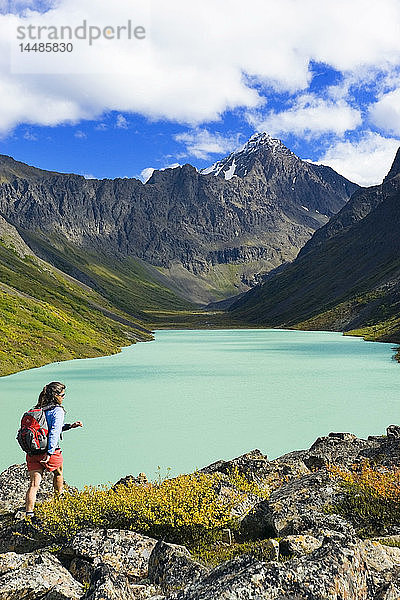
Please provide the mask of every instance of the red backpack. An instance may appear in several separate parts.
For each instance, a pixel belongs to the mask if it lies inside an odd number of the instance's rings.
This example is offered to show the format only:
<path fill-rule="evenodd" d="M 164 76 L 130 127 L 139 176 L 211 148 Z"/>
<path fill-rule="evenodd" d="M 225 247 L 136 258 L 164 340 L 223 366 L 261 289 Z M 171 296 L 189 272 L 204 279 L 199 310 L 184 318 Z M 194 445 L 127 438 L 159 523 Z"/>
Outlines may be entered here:
<path fill-rule="evenodd" d="M 39 408 L 34 408 L 24 413 L 21 420 L 21 426 L 17 434 L 17 440 L 22 449 L 29 455 L 43 454 L 46 451 L 48 443 L 48 426 L 45 414 L 45 411 Z"/>

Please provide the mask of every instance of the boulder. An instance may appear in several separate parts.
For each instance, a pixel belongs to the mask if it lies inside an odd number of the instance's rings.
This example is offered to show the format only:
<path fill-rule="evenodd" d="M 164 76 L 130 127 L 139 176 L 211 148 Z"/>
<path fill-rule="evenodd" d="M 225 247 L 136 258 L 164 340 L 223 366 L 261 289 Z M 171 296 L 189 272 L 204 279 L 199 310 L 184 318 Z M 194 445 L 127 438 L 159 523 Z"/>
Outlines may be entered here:
<path fill-rule="evenodd" d="M 249 481 L 257 483 L 262 488 L 273 489 L 289 479 L 309 473 L 309 469 L 305 465 L 300 456 L 296 457 L 296 452 L 271 461 L 257 449 L 254 450 L 229 461 L 220 460 L 202 469 L 201 472 L 210 474 L 218 472 L 227 475 L 236 470 L 240 474 L 246 477 Z"/>
<path fill-rule="evenodd" d="M 146 486 L 149 485 L 149 482 L 146 475 L 142 471 L 136 478 L 132 475 L 127 475 L 124 477 L 119 479 L 112 487 L 113 491 L 117 491 L 118 487 L 122 485 L 122 486 L 127 487 L 134 485 Z"/>
<path fill-rule="evenodd" d="M 21 464 L 17 465 L 13 465 L 4 470 L 0 475 L 0 515 L 7 513 L 13 513 L 19 510 L 25 510 L 25 497 L 29 483 L 29 475 L 27 469 L 26 464 Z M 37 497 L 38 502 L 45 500 L 52 495 L 53 491 L 53 484 L 52 486 L 53 477 L 47 470 L 44 474 Z"/>
<path fill-rule="evenodd" d="M 334 464 L 338 466 L 349 467 L 357 461 L 362 456 L 365 451 L 372 451 L 379 446 L 380 439 L 368 440 L 361 439 L 350 433 L 340 433 L 332 432 L 327 436 L 319 437 L 308 450 L 293 452 L 285 455 L 277 460 L 300 460 L 311 470 L 319 469 L 330 464 Z"/>
<path fill-rule="evenodd" d="M 11 553 L 0 554 L 0 599 L 5 600 L 27 599 L 32 600 L 73 600 L 81 598 L 84 592 L 82 585 L 73 579 L 69 572 L 63 567 L 57 558 L 46 552 L 39 554 L 34 553 L 22 554 Z"/>
<path fill-rule="evenodd" d="M 289 535 L 279 541 L 279 551 L 280 555 L 285 556 L 299 556 L 310 553 L 323 545 L 321 540 L 309 535 Z"/>
<path fill-rule="evenodd" d="M 398 571 L 400 563 L 400 549 L 388 549 L 371 541 L 350 543 L 344 538 L 339 540 L 326 539 L 323 545 L 310 554 L 282 562 L 263 563 L 245 555 L 221 565 L 183 590 L 167 596 L 167 600 L 341 600 L 374 600 L 377 594 L 389 590 Z M 385 600 L 391 600 L 390 596 L 386 595 Z"/>
<path fill-rule="evenodd" d="M 116 574 L 126 577 L 132 582 L 137 582 L 147 577 L 149 557 L 157 542 L 153 539 L 131 531 L 112 529 L 104 530 L 84 530 L 78 533 L 68 545 L 63 548 L 63 552 L 69 564 L 69 569 L 75 578 L 84 583 L 88 583 L 96 568 L 101 564 L 112 568 Z"/>
<path fill-rule="evenodd" d="M 309 534 L 318 537 L 332 530 L 353 535 L 354 531 L 352 525 L 337 515 L 326 514 L 324 511 L 326 506 L 339 500 L 341 496 L 341 491 L 335 481 L 323 467 L 318 471 L 289 481 L 273 492 L 268 499 L 260 502 L 242 519 L 240 526 L 240 535 L 242 539 L 252 539 L 303 534 Z"/>
<path fill-rule="evenodd" d="M 1 525 L 0 534 L 0 553 L 13 552 L 22 553 L 31 552 L 55 543 L 54 538 L 50 536 L 38 525 L 26 518 L 16 519 L 10 514 L 9 518 L 0 520 Z"/>
<path fill-rule="evenodd" d="M 106 564 L 100 563 L 94 570 L 91 578 L 89 587 L 84 597 L 84 600 L 145 600 L 157 598 L 161 599 L 163 597 L 158 594 L 159 590 L 154 585 L 140 584 L 133 583 L 125 576 L 117 573 L 113 568 Z"/>
<path fill-rule="evenodd" d="M 186 547 L 159 541 L 154 548 L 149 560 L 148 571 L 148 575 L 151 582 L 160 586 L 164 592 L 172 591 L 175 589 L 179 589 L 195 581 L 199 578 L 207 573 L 208 569 L 202 565 L 194 561 Z"/>
<path fill-rule="evenodd" d="M 250 480 L 256 480 L 260 478 L 264 469 L 268 470 L 268 459 L 266 455 L 262 454 L 260 450 L 256 449 L 229 461 L 220 460 L 205 467 L 199 472 L 211 474 L 217 472 L 225 474 L 229 474 L 235 470 L 244 475 Z"/>

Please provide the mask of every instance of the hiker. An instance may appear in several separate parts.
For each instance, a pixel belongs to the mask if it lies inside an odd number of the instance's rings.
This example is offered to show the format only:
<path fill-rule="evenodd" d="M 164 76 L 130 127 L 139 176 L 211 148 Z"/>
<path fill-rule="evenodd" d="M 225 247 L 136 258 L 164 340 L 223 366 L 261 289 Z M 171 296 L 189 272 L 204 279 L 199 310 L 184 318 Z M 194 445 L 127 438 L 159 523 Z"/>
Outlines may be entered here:
<path fill-rule="evenodd" d="M 59 441 L 63 431 L 83 426 L 82 421 L 77 421 L 71 424 L 64 424 L 64 420 L 65 410 L 62 405 L 65 394 L 66 386 L 59 382 L 51 382 L 43 388 L 35 408 L 40 408 L 44 410 L 48 427 L 48 441 L 47 450 L 44 454 L 26 455 L 27 467 L 29 472 L 30 482 L 26 497 L 26 516 L 32 517 L 37 494 L 44 470 L 52 471 L 54 476 L 53 483 L 54 490 L 56 495 L 60 495 L 63 490 L 63 459 L 61 451 L 59 447 Z"/>

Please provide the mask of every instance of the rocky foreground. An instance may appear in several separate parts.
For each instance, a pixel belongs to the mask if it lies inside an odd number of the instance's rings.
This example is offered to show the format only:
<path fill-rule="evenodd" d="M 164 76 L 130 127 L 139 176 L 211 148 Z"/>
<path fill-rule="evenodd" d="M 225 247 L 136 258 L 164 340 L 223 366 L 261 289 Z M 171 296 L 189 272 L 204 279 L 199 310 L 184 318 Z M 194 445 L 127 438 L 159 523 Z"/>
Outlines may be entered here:
<path fill-rule="evenodd" d="M 206 473 L 229 473 L 234 468 L 261 486 L 274 477 L 282 483 L 265 501 L 248 493 L 239 511 L 240 527 L 236 534 L 240 540 L 264 540 L 264 554 L 262 560 L 253 553 L 247 553 L 212 568 L 195 561 L 186 548 L 147 537 L 136 532 L 113 529 L 80 531 L 71 541 L 64 543 L 41 536 L 40 530 L 19 516 L 27 485 L 27 473 L 24 465 L 13 465 L 0 474 L 0 600 L 63 600 L 67 599 L 102 600 L 223 600 L 396 600 L 400 598 L 400 547 L 389 547 L 383 542 L 400 543 L 400 524 L 380 531 L 379 538 L 365 540 L 357 536 L 357 521 L 351 522 L 325 508 L 340 501 L 343 491 L 326 467 L 330 464 L 347 467 L 366 459 L 378 466 L 398 466 L 400 462 L 400 441 L 389 429 L 388 436 L 370 436 L 366 441 L 347 433 L 332 433 L 316 440 L 309 450 L 292 452 L 272 461 L 256 450 L 229 462 L 219 461 L 202 470 Z M 42 485 L 41 500 L 51 493 L 51 480 L 47 477 Z M 221 544 L 229 544 L 229 531 L 226 535 Z"/>

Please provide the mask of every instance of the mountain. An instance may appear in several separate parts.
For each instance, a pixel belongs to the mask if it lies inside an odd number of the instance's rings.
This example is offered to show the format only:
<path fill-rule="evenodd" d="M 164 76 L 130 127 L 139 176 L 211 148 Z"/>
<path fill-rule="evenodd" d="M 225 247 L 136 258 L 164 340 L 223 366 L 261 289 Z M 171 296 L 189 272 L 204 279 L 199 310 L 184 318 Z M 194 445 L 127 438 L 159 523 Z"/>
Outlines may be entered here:
<path fill-rule="evenodd" d="M 370 339 L 400 341 L 400 154 L 399 150 L 388 175 L 380 185 L 356 191 L 344 208 L 316 233 L 304 247 L 295 261 L 246 294 L 231 306 L 231 315 L 249 322 L 271 326 L 340 330 L 361 334 Z"/>
<path fill-rule="evenodd" d="M 36 256 L 20 236 L 15 228 L 0 215 L 0 376 L 59 360 L 98 356 L 118 352 L 120 347 L 142 340 L 152 339 L 151 333 L 141 321 L 121 311 L 94 290 L 60 271 Z"/>
<path fill-rule="evenodd" d="M 38 256 L 92 287 L 115 303 L 121 295 L 111 293 L 122 272 L 123 310 L 132 309 L 134 298 L 126 298 L 126 290 L 133 286 L 128 277 L 133 270 L 141 282 L 149 281 L 165 290 L 166 303 L 178 309 L 189 306 L 188 301 L 202 304 L 248 290 L 265 273 L 296 256 L 299 250 L 317 229 L 341 209 L 357 186 L 326 167 L 309 163 L 297 157 L 280 142 L 265 134 L 256 134 L 241 148 L 213 167 L 200 173 L 189 164 L 177 168 L 155 171 L 145 185 L 137 179 L 87 180 L 79 175 L 42 171 L 4 156 L 0 157 L 0 213 L 19 233 L 26 243 Z"/>

